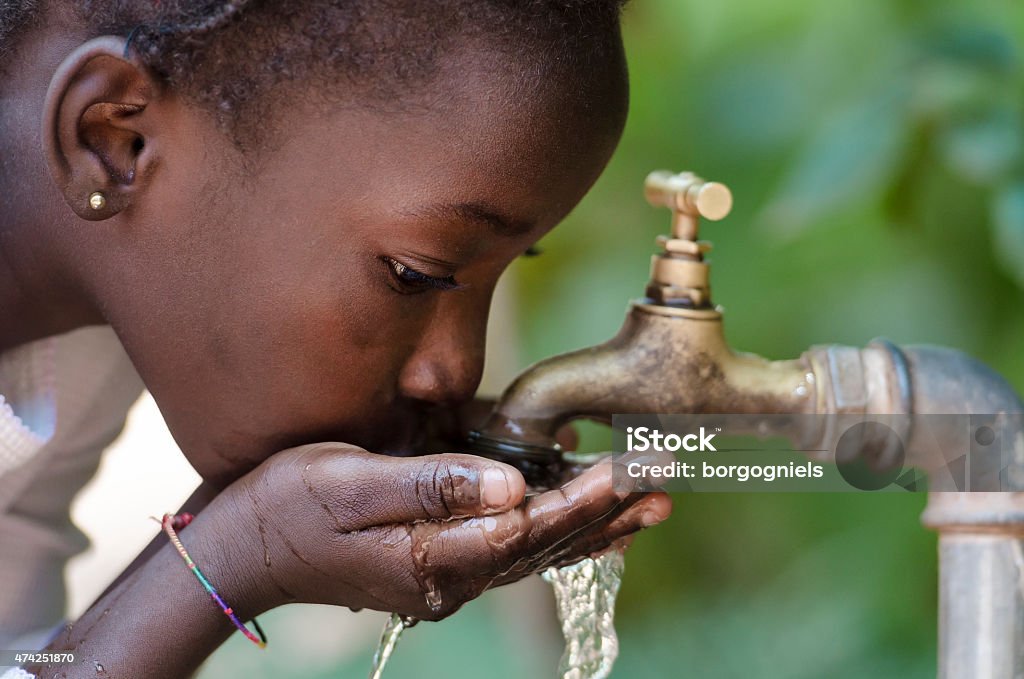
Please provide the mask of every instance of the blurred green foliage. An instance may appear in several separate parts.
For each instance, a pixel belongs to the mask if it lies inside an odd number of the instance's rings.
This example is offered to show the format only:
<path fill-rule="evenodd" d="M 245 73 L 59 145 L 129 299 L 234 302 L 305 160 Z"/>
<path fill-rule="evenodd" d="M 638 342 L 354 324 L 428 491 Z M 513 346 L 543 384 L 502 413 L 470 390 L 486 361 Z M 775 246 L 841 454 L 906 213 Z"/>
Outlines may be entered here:
<path fill-rule="evenodd" d="M 630 118 L 619 151 L 593 191 L 566 222 L 543 241 L 544 256 L 519 264 L 524 341 L 531 360 L 605 340 L 619 328 L 627 300 L 642 295 L 654 237 L 668 230 L 668 214 L 644 204 L 642 180 L 651 169 L 691 170 L 731 186 L 737 203 L 730 218 L 702 227 L 702 237 L 713 241 L 713 298 L 726 308 L 726 332 L 732 346 L 775 358 L 795 357 L 812 344 L 837 342 L 861 346 L 879 335 L 900 343 L 933 343 L 957 347 L 986 361 L 1024 389 L 1024 73 L 1021 57 L 1024 6 L 1008 2 L 728 1 L 637 0 L 628 8 L 625 33 L 632 83 Z M 629 556 L 619 614 L 622 651 L 616 677 L 798 677 L 935 676 L 936 538 L 918 524 L 924 495 L 694 495 L 676 495 L 673 519 L 638 539 Z M 588 446 L 605 446 L 607 439 L 589 430 Z"/>
<path fill-rule="evenodd" d="M 1024 5 L 1007 1 L 857 0 L 633 0 L 626 13 L 625 35 L 632 85 L 630 117 L 620 147 L 604 175 L 571 217 L 543 241 L 544 255 L 515 264 L 525 362 L 606 340 L 619 329 L 628 300 L 642 295 L 655 236 L 668 230 L 668 213 L 647 208 L 642 196 L 642 180 L 651 169 L 691 170 L 731 186 L 737 203 L 729 219 L 703 226 L 702 236 L 712 241 L 714 299 L 726 308 L 726 332 L 732 346 L 774 358 L 791 358 L 816 343 L 864 344 L 879 335 L 900 343 L 936 343 L 962 349 L 984 360 L 1024 389 L 1024 74 L 1021 57 Z M 936 538 L 918 524 L 925 495 L 676 495 L 673 518 L 641 536 L 630 551 L 618 616 L 622 651 L 614 677 L 935 677 Z M 540 636 L 528 648 L 511 647 L 493 625 L 498 614 L 485 597 L 439 625 L 421 625 L 400 645 L 390 677 L 489 677 L 552 676 L 561 639 Z M 370 649 L 363 658 L 319 676 L 366 676 Z M 594 450 L 608 445 L 610 438 L 590 427 L 584 442 Z"/>

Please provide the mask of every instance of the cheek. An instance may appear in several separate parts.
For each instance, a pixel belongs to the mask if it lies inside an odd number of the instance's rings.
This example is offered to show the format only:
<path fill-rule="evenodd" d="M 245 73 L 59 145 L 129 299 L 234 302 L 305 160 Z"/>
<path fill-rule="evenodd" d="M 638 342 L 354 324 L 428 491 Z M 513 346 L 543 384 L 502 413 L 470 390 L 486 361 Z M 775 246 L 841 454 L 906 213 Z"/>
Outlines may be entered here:
<path fill-rule="evenodd" d="M 299 417 L 302 412 L 310 421 L 337 422 L 343 418 L 366 417 L 368 411 L 386 406 L 394 399 L 398 376 L 413 348 L 408 338 L 417 337 L 419 320 L 427 316 L 426 310 L 403 314 L 393 293 L 383 288 L 373 275 L 353 264 L 333 271 L 322 270 L 301 276 L 295 285 L 267 285 L 259 308 L 244 310 L 241 321 L 245 327 L 238 334 L 246 347 L 238 355 L 251 355 L 249 373 L 256 389 L 274 395 L 283 417 Z"/>
<path fill-rule="evenodd" d="M 277 450 L 316 440 L 339 440 L 373 448 L 379 431 L 388 429 L 390 421 L 409 419 L 398 402 L 397 380 L 431 311 L 428 304 L 411 309 L 353 256 L 348 261 L 286 269 L 249 261 L 214 291 L 215 306 L 201 308 L 180 305 L 176 323 L 168 321 L 159 331 L 165 337 L 178 337 L 172 346 L 154 334 L 145 342 L 152 370 L 146 378 L 177 440 L 198 469 L 227 465 L 229 475 L 246 470 Z"/>

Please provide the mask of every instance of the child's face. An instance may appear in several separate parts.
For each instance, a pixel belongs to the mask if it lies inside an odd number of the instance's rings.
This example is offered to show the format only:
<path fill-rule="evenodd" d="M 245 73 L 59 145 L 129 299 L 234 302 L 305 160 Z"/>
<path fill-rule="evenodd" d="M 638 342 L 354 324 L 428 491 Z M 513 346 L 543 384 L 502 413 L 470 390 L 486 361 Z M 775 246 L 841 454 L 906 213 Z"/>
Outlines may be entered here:
<path fill-rule="evenodd" d="M 589 112 L 552 94 L 527 106 L 507 89 L 469 74 L 453 96 L 434 110 L 392 114 L 349 109 L 313 114 L 300 109 L 285 115 L 284 134 L 253 171 L 219 159 L 228 147 L 186 108 L 158 148 L 160 173 L 136 208 L 137 232 L 105 297 L 108 314 L 154 395 L 180 445 L 201 474 L 222 483 L 284 447 L 317 440 L 349 441 L 375 452 L 401 453 L 410 450 L 430 409 L 471 399 L 481 376 L 487 317 L 493 289 L 503 269 L 564 217 L 594 182 L 616 145 L 625 113 L 621 73 L 606 74 L 604 101 L 593 102 Z"/>

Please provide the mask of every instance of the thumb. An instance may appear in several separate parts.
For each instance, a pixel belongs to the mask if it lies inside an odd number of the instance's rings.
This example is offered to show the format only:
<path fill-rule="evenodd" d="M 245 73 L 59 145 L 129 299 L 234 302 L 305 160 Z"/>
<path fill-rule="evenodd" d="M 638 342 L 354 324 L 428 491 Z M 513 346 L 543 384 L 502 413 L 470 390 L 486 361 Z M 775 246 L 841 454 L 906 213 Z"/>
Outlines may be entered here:
<path fill-rule="evenodd" d="M 466 454 L 444 454 L 402 458 L 374 454 L 350 449 L 317 456 L 318 460 L 305 470 L 307 482 L 326 503 L 334 507 L 336 516 L 348 517 L 348 530 L 359 530 L 378 525 L 487 515 L 509 511 L 525 499 L 526 485 L 520 472 L 511 466 L 484 458 Z"/>

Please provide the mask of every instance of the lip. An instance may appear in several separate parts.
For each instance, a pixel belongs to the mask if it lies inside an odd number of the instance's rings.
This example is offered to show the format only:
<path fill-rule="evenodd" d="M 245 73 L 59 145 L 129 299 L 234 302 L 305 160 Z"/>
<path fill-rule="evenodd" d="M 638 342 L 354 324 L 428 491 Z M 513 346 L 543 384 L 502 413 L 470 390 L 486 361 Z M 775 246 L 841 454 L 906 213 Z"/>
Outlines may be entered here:
<path fill-rule="evenodd" d="M 380 418 L 362 417 L 358 426 L 347 426 L 343 424 L 316 430 L 307 430 L 290 445 L 298 445 L 323 441 L 336 441 L 357 446 L 372 453 L 398 457 L 415 456 L 440 451 L 430 449 L 435 418 L 431 414 L 431 409 L 421 409 L 412 404 L 391 405 L 378 407 L 377 412 L 388 412 L 387 416 Z"/>
<path fill-rule="evenodd" d="M 407 457 L 426 454 L 425 445 L 429 435 L 429 419 L 426 413 L 419 411 L 407 411 L 400 415 L 386 420 L 378 424 L 367 438 L 372 443 L 372 447 L 368 448 L 371 452 L 398 457 Z"/>
<path fill-rule="evenodd" d="M 421 427 L 411 427 L 398 436 L 390 437 L 381 443 L 374 452 L 391 456 L 400 457 L 408 457 L 423 454 L 423 445 L 425 438 Z"/>

